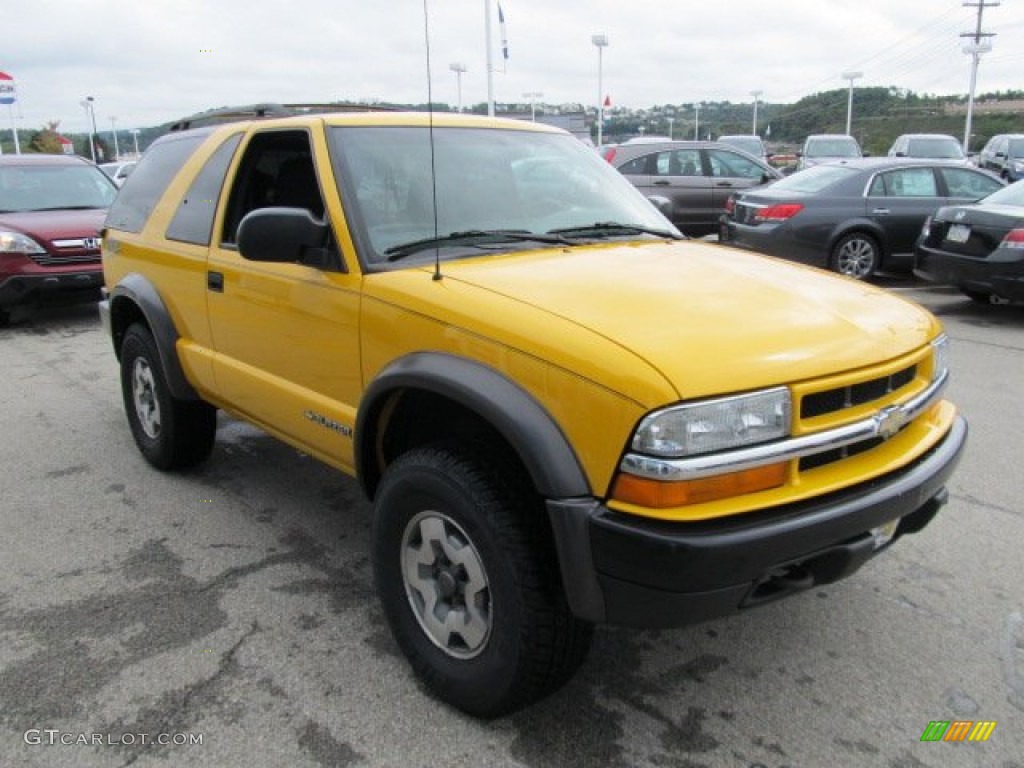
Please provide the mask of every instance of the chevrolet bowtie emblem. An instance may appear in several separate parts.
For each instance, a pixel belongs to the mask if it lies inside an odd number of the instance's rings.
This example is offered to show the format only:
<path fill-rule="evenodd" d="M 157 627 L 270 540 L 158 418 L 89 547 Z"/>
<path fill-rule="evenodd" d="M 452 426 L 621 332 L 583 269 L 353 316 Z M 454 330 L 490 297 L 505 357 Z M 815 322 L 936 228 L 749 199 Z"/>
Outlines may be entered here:
<path fill-rule="evenodd" d="M 894 405 L 885 408 L 878 412 L 874 417 L 876 424 L 876 430 L 879 435 L 886 439 L 890 438 L 900 431 L 909 421 L 909 416 L 902 406 Z"/>

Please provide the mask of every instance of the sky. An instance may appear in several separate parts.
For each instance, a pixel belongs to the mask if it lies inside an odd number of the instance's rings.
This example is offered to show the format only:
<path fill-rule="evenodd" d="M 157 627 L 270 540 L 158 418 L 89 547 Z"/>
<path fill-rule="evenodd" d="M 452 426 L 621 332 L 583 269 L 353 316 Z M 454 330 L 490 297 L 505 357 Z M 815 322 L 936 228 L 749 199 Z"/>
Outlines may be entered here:
<path fill-rule="evenodd" d="M 36 128 L 56 119 L 65 133 L 86 132 L 89 124 L 81 100 L 92 95 L 99 131 L 157 125 L 211 108 L 260 102 L 319 103 L 340 100 L 427 103 L 429 79 L 433 102 L 458 103 L 458 78 L 448 65 L 462 62 L 462 102 L 466 106 L 487 101 L 485 10 L 489 0 L 77 0 L 34 0 L 10 6 L 4 14 L 0 69 L 16 79 L 18 100 L 10 110 L 0 106 L 0 130 Z M 493 67 L 495 102 L 528 104 L 527 93 L 542 93 L 538 103 L 595 105 L 598 98 L 598 50 L 590 41 L 594 34 L 606 34 L 609 45 L 601 50 L 602 92 L 614 106 L 635 108 L 709 101 L 753 102 L 753 90 L 769 103 L 790 103 L 817 92 L 849 87 L 842 72 L 861 71 L 855 86 L 894 86 L 925 94 L 967 94 L 971 57 L 962 52 L 960 33 L 974 31 L 977 11 L 958 0 L 718 0 L 501 0 L 510 58 L 503 60 L 497 0 L 491 0 Z M 1002 0 L 984 11 L 983 30 L 994 33 L 992 50 L 980 57 L 977 92 L 1024 88 L 1024 0 Z"/>

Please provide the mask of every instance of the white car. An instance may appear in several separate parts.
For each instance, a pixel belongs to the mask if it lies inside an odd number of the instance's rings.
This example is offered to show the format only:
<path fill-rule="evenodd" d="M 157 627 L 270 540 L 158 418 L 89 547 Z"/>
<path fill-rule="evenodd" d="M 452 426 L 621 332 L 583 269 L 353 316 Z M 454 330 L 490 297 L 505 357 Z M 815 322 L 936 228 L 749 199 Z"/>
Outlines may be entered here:
<path fill-rule="evenodd" d="M 102 163 L 98 167 L 112 179 L 116 185 L 120 187 L 136 165 L 136 161 L 125 161 L 121 162 Z"/>

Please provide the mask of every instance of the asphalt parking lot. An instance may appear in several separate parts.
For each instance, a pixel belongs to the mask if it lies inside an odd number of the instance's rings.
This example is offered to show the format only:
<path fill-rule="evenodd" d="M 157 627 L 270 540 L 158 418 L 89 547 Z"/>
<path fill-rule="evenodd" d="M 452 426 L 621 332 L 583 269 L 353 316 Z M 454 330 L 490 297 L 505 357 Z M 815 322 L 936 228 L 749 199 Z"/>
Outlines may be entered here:
<path fill-rule="evenodd" d="M 105 766 L 522 766 L 814 768 L 836 766 L 1024 768 L 1024 474 L 1021 470 L 1024 307 L 976 305 L 954 293 L 898 279 L 887 285 L 939 313 L 953 342 L 951 395 L 972 426 L 969 449 L 950 487 L 951 502 L 927 530 L 905 539 L 850 579 L 729 619 L 667 632 L 599 628 L 591 655 L 578 676 L 555 696 L 517 715 L 490 722 L 475 722 L 421 693 L 386 629 L 374 596 L 367 552 L 371 512 L 355 482 L 249 427 L 222 417 L 212 460 L 193 472 L 163 475 L 151 469 L 135 449 L 124 417 L 115 361 L 92 304 L 43 310 L 0 331 L 0 506 L 0 766 L 49 768 Z M 995 721 L 985 743 L 921 742 L 930 721 Z"/>

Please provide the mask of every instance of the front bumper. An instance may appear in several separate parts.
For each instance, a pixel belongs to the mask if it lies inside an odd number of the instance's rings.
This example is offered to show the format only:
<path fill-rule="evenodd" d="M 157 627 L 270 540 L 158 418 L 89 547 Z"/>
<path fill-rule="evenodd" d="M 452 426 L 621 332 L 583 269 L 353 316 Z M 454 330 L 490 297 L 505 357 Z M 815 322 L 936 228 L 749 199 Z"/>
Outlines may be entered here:
<path fill-rule="evenodd" d="M 1024 251 L 999 249 L 984 259 L 973 258 L 938 250 L 919 243 L 916 249 L 914 274 L 932 282 L 951 285 L 965 292 L 990 293 L 1009 300 L 1024 301 Z"/>
<path fill-rule="evenodd" d="M 807 502 L 726 519 L 692 523 L 672 523 L 638 518 L 610 510 L 595 500 L 550 500 L 547 506 L 557 544 L 564 585 L 570 605 L 577 616 L 588 621 L 642 627 L 681 626 L 725 615 L 850 575 L 881 549 L 872 531 L 898 520 L 894 538 L 923 529 L 947 500 L 945 485 L 966 446 L 967 424 L 959 415 L 945 438 L 911 465 L 862 485 Z"/>
<path fill-rule="evenodd" d="M 69 272 L 14 274 L 0 282 L 0 306 L 9 306 L 26 303 L 48 295 L 64 294 L 96 290 L 102 285 L 103 277 L 101 269 L 97 266 L 95 269 Z"/>

